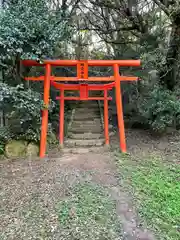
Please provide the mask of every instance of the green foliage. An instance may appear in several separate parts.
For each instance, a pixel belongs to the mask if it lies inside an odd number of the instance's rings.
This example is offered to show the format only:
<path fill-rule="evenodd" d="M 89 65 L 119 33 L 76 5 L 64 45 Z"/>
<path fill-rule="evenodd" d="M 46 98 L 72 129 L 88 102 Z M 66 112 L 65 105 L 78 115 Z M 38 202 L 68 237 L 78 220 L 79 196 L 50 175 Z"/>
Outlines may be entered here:
<path fill-rule="evenodd" d="M 151 51 L 147 52 L 146 53 L 146 48 L 142 48 L 141 50 L 140 48 L 141 54 L 142 65 L 144 68 L 151 69 L 157 69 L 157 70 L 161 69 L 166 60 L 165 50 L 160 48 L 151 49 Z"/>
<path fill-rule="evenodd" d="M 180 193 L 180 184 L 179 179 L 180 169 L 178 165 L 172 163 L 168 163 L 162 162 L 162 158 L 154 156 L 143 159 L 133 159 L 129 156 L 124 157 L 119 155 L 119 160 L 118 165 L 123 173 L 124 179 L 127 184 L 132 186 L 133 190 L 140 214 L 147 222 L 156 232 L 159 237 L 161 237 L 157 239 L 172 240 L 176 240 L 180 238 L 179 226 Z"/>
<path fill-rule="evenodd" d="M 59 219 L 62 228 L 61 232 L 63 239 L 93 239 L 91 240 L 100 239 L 118 239 L 119 235 L 118 231 L 119 223 L 117 218 L 115 208 L 116 210 L 115 204 L 110 197 L 106 190 L 99 186 L 94 185 L 86 183 L 87 184 L 81 184 L 76 186 L 71 197 L 64 201 L 63 201 L 58 205 Z"/>
<path fill-rule="evenodd" d="M 0 127 L 0 144 L 2 145 L 7 141 L 11 140 L 13 136 L 11 132 L 10 131 L 9 127 L 7 126 L 2 126 L 4 127 Z"/>
<path fill-rule="evenodd" d="M 8 130 L 9 128 L 8 136 L 12 136 L 17 139 L 24 139 L 28 140 L 39 141 L 40 135 L 41 117 L 40 110 L 43 106 L 43 102 L 41 99 L 41 94 L 34 91 L 30 89 L 25 90 L 21 84 L 15 87 L 11 87 L 6 84 L 0 83 L 0 108 L 6 112 L 6 116 L 8 116 Z M 49 109 L 50 114 L 54 107 L 54 102 L 53 104 L 52 100 Z M 5 133 L 4 135 L 4 141 L 9 140 Z M 49 126 L 50 131 L 52 126 Z"/>
<path fill-rule="evenodd" d="M 164 89 L 157 86 L 155 86 L 153 90 L 149 92 L 147 96 L 142 96 L 139 107 L 139 112 L 142 119 L 141 121 L 148 124 L 154 131 L 160 132 L 164 132 L 167 128 L 167 127 L 171 127 L 175 128 L 180 126 L 180 103 L 178 99 L 176 94 L 167 90 Z"/>
<path fill-rule="evenodd" d="M 4 145 L 0 144 L 0 154 L 1 156 L 4 152 Z"/>
<path fill-rule="evenodd" d="M 4 149 L 5 145 L 6 142 L 12 139 L 13 136 L 9 129 L 9 127 L 7 127 L 3 126 L 5 127 L 0 127 L 0 155 L 4 153 Z"/>
<path fill-rule="evenodd" d="M 16 1 L 10 1 L 0 9 L 0 66 L 3 70 L 3 81 L 11 85 L 15 85 L 21 81 L 21 76 L 20 59 L 27 59 L 25 58 L 35 59 L 40 61 L 44 58 L 53 58 L 55 49 L 66 40 L 66 44 L 72 30 L 69 25 L 68 13 L 68 9 L 52 8 L 48 2 L 44 0 L 18 0 Z M 39 89 L 35 87 L 36 90 L 29 89 L 25 90 L 21 84 L 15 87 L 0 83 L 0 109 L 4 109 L 6 119 L 8 120 L 8 137 L 4 130 L 4 133 L 0 134 L 0 143 L 4 143 L 9 140 L 9 136 L 14 139 L 23 139 L 38 142 L 40 137 L 41 119 L 41 110 L 47 107 L 50 115 L 54 107 L 54 101 L 50 102 L 50 106 L 44 106 L 42 102 L 42 98 L 41 94 L 37 92 Z M 49 133 L 51 136 L 52 128 L 51 123 L 49 126 Z"/>
<path fill-rule="evenodd" d="M 61 10 L 56 11 L 52 11 L 49 9 L 47 1 L 43 0 L 19 0 L 4 9 L 0 9 L 0 57 L 1 61 L 8 60 L 12 60 L 13 57 L 20 56 L 23 58 L 29 58 L 36 59 L 42 57 L 51 57 L 55 46 L 58 42 L 67 39 L 69 35 L 68 30 L 68 19 L 63 18 Z"/>

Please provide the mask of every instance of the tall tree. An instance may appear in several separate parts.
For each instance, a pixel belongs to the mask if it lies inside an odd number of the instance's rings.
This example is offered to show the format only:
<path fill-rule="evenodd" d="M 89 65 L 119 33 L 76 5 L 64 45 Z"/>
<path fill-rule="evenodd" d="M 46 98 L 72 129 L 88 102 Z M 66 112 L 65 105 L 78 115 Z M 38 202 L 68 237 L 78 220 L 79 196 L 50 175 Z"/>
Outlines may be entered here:
<path fill-rule="evenodd" d="M 175 87 L 178 82 L 178 81 L 180 74 L 180 63 L 179 65 L 180 57 L 180 1 L 178 0 L 153 0 L 162 10 L 169 18 L 171 22 L 171 32 L 170 37 L 168 43 L 168 47 L 166 57 L 166 61 L 160 74 L 162 84 L 163 83 L 170 90 L 174 90 Z"/>
<path fill-rule="evenodd" d="M 12 66 L 12 72 L 14 76 L 10 75 L 16 80 L 20 79 L 19 72 L 19 64 L 21 58 L 31 58 L 38 59 L 44 57 L 49 57 L 53 56 L 53 52 L 54 48 L 59 41 L 67 40 L 69 35 L 68 30 L 69 29 L 68 22 L 68 18 L 63 17 L 61 9 L 56 10 L 50 9 L 46 1 L 42 0 L 18 0 L 14 1 L 10 1 L 8 6 L 1 10 L 0 19 L 0 64 L 2 67 L 6 65 L 7 67 Z"/>
<path fill-rule="evenodd" d="M 113 1 L 105 0 L 88 0 L 88 4 L 81 0 L 82 11 L 84 14 L 85 29 L 93 30 L 102 40 L 111 45 L 114 50 L 115 57 L 122 57 L 124 56 L 139 57 L 142 53 L 145 57 L 147 69 L 156 68 L 161 78 L 160 83 L 165 86 L 170 90 L 172 90 L 177 82 L 179 71 L 179 53 L 180 49 L 179 34 L 180 31 L 179 26 L 179 7 L 180 9 L 179 1 L 165 0 L 111 0 Z M 170 28 L 172 28 L 169 43 L 167 48 L 167 35 Z M 83 11 L 85 7 L 88 11 L 87 12 Z M 164 49 L 168 49 L 167 54 Z M 164 57 L 166 54 L 166 59 L 164 62 Z M 171 21 L 172 27 L 169 26 Z M 167 26 L 166 20 L 169 22 Z"/>

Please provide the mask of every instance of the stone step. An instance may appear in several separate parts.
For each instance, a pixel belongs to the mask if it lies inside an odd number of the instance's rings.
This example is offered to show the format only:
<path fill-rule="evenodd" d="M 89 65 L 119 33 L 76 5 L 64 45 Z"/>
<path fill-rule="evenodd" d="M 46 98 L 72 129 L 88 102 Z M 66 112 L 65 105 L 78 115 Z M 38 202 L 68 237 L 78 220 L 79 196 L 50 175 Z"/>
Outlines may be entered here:
<path fill-rule="evenodd" d="M 90 119 L 88 119 L 84 121 L 82 120 L 83 121 L 75 120 L 74 119 L 73 124 L 79 124 L 83 125 L 84 123 L 89 125 L 92 124 L 100 124 L 101 125 L 102 124 L 101 119 L 102 118 L 96 118 L 92 119 L 88 120 Z"/>
<path fill-rule="evenodd" d="M 78 108 L 80 109 L 76 109 L 75 114 L 75 115 L 88 114 L 96 115 L 100 115 L 100 113 L 99 109 L 90 108 L 88 109 L 81 108 L 83 109 Z"/>
<path fill-rule="evenodd" d="M 89 121 L 90 122 L 83 121 L 85 122 L 81 121 L 83 122 L 79 121 L 76 121 L 72 123 L 70 131 L 73 129 L 77 129 L 84 130 L 86 132 L 85 130 L 87 130 L 87 132 L 91 132 L 91 130 L 96 129 L 98 130 L 99 129 L 103 130 L 104 128 L 102 124 L 101 125 L 101 121 L 97 122 Z M 109 131 L 113 130 L 113 127 L 110 123 L 109 127 Z"/>
<path fill-rule="evenodd" d="M 89 106 L 97 106 L 98 104 L 98 102 L 96 101 L 83 101 L 79 102 L 80 103 L 76 106 L 86 106 L 84 107 Z"/>
<path fill-rule="evenodd" d="M 97 127 L 95 126 L 79 128 L 73 126 L 73 128 L 72 126 L 70 130 L 69 128 L 69 133 L 79 134 L 86 133 L 102 133 L 103 131 L 102 127 Z"/>
<path fill-rule="evenodd" d="M 81 103 L 76 106 L 80 106 L 81 107 L 82 106 L 86 108 L 88 106 L 95 107 L 99 106 L 98 103 L 94 102 L 95 103 Z"/>
<path fill-rule="evenodd" d="M 93 139 L 68 139 L 65 141 L 65 145 L 69 147 L 76 147 L 74 146 L 81 147 L 88 147 L 99 146 L 103 146 L 105 141 L 103 140 L 105 139 L 95 139 L 97 140 Z"/>
<path fill-rule="evenodd" d="M 76 112 L 80 113 L 84 112 L 88 113 L 87 112 L 95 113 L 100 112 L 99 108 L 97 107 L 90 107 L 90 106 L 86 108 L 82 107 L 80 107 L 76 108 Z"/>
<path fill-rule="evenodd" d="M 81 104 L 77 105 L 77 109 L 81 108 L 80 109 L 82 108 L 87 109 L 91 108 L 94 109 L 92 108 L 99 109 L 99 105 L 97 103 L 95 104 Z"/>
<path fill-rule="evenodd" d="M 104 136 L 104 134 L 96 133 L 89 133 L 75 134 L 72 133 L 71 135 L 69 132 L 68 137 L 70 139 L 94 139 L 94 140 L 103 138 Z"/>
<path fill-rule="evenodd" d="M 83 121 L 74 121 L 71 126 L 73 128 L 82 128 L 80 129 L 84 128 L 88 128 L 90 129 L 96 127 L 102 128 L 102 126 L 101 121 L 87 121 L 89 122 Z"/>
<path fill-rule="evenodd" d="M 81 126 L 73 125 L 70 130 L 70 131 L 78 133 L 78 132 L 81 133 L 90 133 L 88 132 L 95 133 L 100 133 L 104 130 L 103 129 L 101 125 L 97 126 L 99 125 L 87 125 Z"/>
<path fill-rule="evenodd" d="M 93 118 L 82 119 L 78 118 L 74 118 L 72 123 L 76 123 L 79 124 L 79 123 L 83 124 L 84 122 L 93 123 L 99 123 L 100 122 L 101 124 L 101 119 L 97 117 Z"/>
<path fill-rule="evenodd" d="M 93 121 L 89 121 L 89 122 L 84 121 L 80 122 L 80 121 L 78 122 L 73 122 L 71 126 L 71 128 L 73 128 L 86 129 L 91 130 L 92 127 L 92 129 L 97 128 L 102 128 L 102 126 L 101 122 L 97 123 L 99 122 L 94 123 Z"/>
<path fill-rule="evenodd" d="M 95 152 L 95 153 L 107 151 L 109 149 L 103 146 L 101 147 L 96 147 L 82 148 L 84 147 L 78 148 L 79 147 L 75 148 L 63 148 L 62 151 L 64 154 L 72 153 L 73 154 L 85 154 L 91 152 Z"/>
<path fill-rule="evenodd" d="M 84 113 L 82 114 L 76 114 L 74 115 L 74 119 L 72 120 L 79 120 L 77 121 L 82 120 L 80 121 L 87 120 L 100 119 L 100 114 L 94 114 Z"/>
<path fill-rule="evenodd" d="M 93 109 L 99 109 L 99 105 L 97 104 L 78 104 L 80 105 L 76 105 L 76 109 L 83 109 L 81 108 L 86 109 L 91 108 L 91 109 L 95 108 Z"/>
<path fill-rule="evenodd" d="M 109 124 L 109 130 L 113 130 L 113 125 Z"/>

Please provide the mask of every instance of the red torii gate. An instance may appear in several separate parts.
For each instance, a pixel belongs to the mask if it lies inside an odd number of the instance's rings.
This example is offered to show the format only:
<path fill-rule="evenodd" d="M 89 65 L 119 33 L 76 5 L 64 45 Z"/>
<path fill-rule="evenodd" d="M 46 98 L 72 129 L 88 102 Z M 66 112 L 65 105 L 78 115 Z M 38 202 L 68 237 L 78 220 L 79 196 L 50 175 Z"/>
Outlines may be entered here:
<path fill-rule="evenodd" d="M 60 90 L 60 97 L 56 97 L 56 99 L 60 100 L 60 115 L 59 120 L 60 118 L 59 133 L 59 140 L 61 145 L 63 146 L 64 136 L 64 100 L 79 100 L 83 101 L 92 100 L 104 100 L 104 123 L 105 141 L 106 145 L 109 145 L 109 138 L 108 119 L 108 100 L 112 100 L 112 98 L 107 96 L 108 90 L 110 90 L 114 87 L 114 83 L 107 84 L 103 85 L 101 84 L 96 85 L 80 84 L 81 85 L 75 84 L 60 84 L 53 81 L 50 83 L 56 88 Z M 64 91 L 67 90 L 72 90 L 79 91 L 80 95 L 79 97 L 64 97 Z M 103 91 L 104 93 L 104 97 L 96 97 L 98 96 L 93 97 L 89 97 L 89 91 Z"/>
<path fill-rule="evenodd" d="M 119 67 L 124 66 L 140 66 L 140 60 L 46 60 L 42 63 L 32 60 L 23 60 L 22 63 L 25 66 L 44 66 L 45 70 L 45 75 L 38 77 L 25 77 L 25 80 L 44 81 L 44 104 L 47 108 L 43 109 L 42 114 L 42 119 L 40 145 L 40 157 L 44 157 L 46 150 L 46 144 L 48 125 L 48 111 L 49 99 L 50 83 L 55 87 L 60 90 L 61 96 L 56 98 L 60 100 L 60 123 L 59 140 L 61 145 L 63 144 L 64 134 L 64 100 L 104 100 L 104 110 L 105 142 L 108 146 L 109 142 L 108 117 L 108 100 L 111 100 L 113 98 L 108 97 L 108 91 L 115 87 L 116 91 L 116 100 L 118 123 L 120 142 L 120 148 L 122 152 L 126 152 L 126 146 L 124 125 L 123 114 L 122 99 L 121 94 L 121 88 L 120 81 L 135 81 L 139 79 L 136 77 L 121 76 L 119 73 Z M 54 66 L 76 66 L 77 70 L 77 77 L 59 77 L 51 75 L 51 68 Z M 104 77 L 88 77 L 88 66 L 102 66 L 113 67 L 114 76 Z M 65 97 L 63 92 L 67 90 L 74 90 L 79 91 L 80 95 L 79 97 Z M 89 91 L 91 90 L 104 91 L 104 97 L 89 97 Z M 60 84 L 55 81 L 71 81 L 69 82 L 79 81 L 80 84 L 70 84 L 62 83 Z M 109 83 L 96 85 L 94 84 L 82 83 L 83 81 L 90 82 L 107 82 Z"/>

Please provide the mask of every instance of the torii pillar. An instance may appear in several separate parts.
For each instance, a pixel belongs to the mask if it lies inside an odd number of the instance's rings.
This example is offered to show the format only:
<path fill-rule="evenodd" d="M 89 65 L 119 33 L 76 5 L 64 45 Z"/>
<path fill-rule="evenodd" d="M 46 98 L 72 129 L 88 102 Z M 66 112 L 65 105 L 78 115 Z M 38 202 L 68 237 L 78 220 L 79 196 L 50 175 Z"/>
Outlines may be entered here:
<path fill-rule="evenodd" d="M 116 99 L 117 113 L 119 133 L 120 143 L 120 148 L 122 152 L 126 152 L 126 146 L 124 125 L 123 114 L 122 100 L 121 89 L 121 81 L 135 81 L 139 79 L 136 77 L 120 76 L 119 71 L 119 67 L 123 66 L 128 67 L 132 66 L 136 67 L 140 66 L 140 60 L 88 60 L 84 61 L 72 60 L 46 60 L 41 64 L 36 61 L 32 60 L 23 60 L 22 63 L 25 66 L 45 66 L 45 76 L 35 77 L 26 77 L 25 80 L 44 81 L 44 97 L 43 95 L 44 102 L 44 106 L 42 112 L 41 136 L 40 143 L 40 157 L 43 158 L 46 152 L 46 144 L 48 128 L 48 111 L 49 105 L 50 85 L 50 81 L 58 81 L 62 82 L 67 81 L 79 81 L 81 84 L 83 81 L 90 82 L 113 82 L 116 90 Z M 57 77 L 51 75 L 51 66 L 76 66 L 77 70 L 77 77 Z M 103 66 L 112 67 L 114 71 L 114 76 L 106 77 L 92 77 L 88 76 L 88 66 Z M 64 87 L 61 97 L 61 101 L 62 106 L 61 110 L 61 114 L 62 120 L 64 117 L 64 100 L 68 100 L 64 95 Z M 108 122 L 108 106 L 105 100 L 105 107 L 104 111 L 105 117 L 105 125 L 107 126 Z M 84 94 L 83 99 L 86 98 L 86 100 L 94 100 L 87 96 L 87 91 L 79 91 Z M 104 97 L 108 99 L 107 95 L 107 91 L 105 88 L 104 93 Z M 109 139 L 110 138 L 106 137 L 105 142 L 109 145 Z M 106 126 L 105 135 L 108 136 L 108 130 Z M 69 88 L 71 84 L 65 84 L 65 86 Z M 62 133 L 61 139 L 63 139 L 63 131 Z M 82 84 L 81 87 L 85 87 Z M 97 89 L 98 84 L 95 88 Z M 78 99 L 73 98 L 77 101 Z M 63 122 L 61 120 L 61 125 Z M 82 95 L 81 98 L 82 101 Z M 63 126 L 60 127 L 63 128 Z"/>

